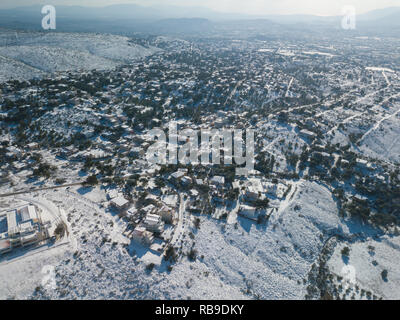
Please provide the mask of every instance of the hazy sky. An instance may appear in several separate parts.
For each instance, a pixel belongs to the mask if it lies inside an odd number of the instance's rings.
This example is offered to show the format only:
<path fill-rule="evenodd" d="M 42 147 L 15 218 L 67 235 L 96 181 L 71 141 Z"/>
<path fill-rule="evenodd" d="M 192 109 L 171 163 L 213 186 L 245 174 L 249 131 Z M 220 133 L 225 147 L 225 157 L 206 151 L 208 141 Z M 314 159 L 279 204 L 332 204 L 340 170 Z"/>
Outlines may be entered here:
<path fill-rule="evenodd" d="M 342 7 L 348 5 L 352 5 L 356 7 L 358 13 L 364 13 L 371 10 L 394 6 L 400 6 L 400 0 L 43 0 L 0 0 L 0 8 L 10 8 L 18 6 L 37 4 L 68 5 L 101 6 L 122 3 L 134 3 L 146 6 L 150 5 L 165 4 L 184 6 L 199 6 L 208 8 L 223 12 L 234 12 L 252 14 L 303 14 L 326 15 L 340 15 L 342 12 Z"/>

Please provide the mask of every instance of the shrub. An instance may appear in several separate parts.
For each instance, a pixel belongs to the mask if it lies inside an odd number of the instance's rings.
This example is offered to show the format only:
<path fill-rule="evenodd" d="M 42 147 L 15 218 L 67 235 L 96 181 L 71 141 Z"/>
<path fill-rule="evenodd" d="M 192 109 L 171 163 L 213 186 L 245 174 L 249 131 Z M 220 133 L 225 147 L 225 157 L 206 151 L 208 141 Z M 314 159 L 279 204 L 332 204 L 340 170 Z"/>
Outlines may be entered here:
<path fill-rule="evenodd" d="M 55 181 L 56 184 L 61 185 L 66 183 L 66 180 L 63 178 L 57 178 Z"/>
<path fill-rule="evenodd" d="M 384 281 L 387 281 L 388 273 L 388 272 L 386 269 L 382 271 L 381 276 Z"/>
<path fill-rule="evenodd" d="M 146 271 L 150 272 L 154 269 L 155 265 L 154 263 L 151 263 L 146 266 Z"/>
<path fill-rule="evenodd" d="M 98 184 L 98 180 L 96 176 L 97 175 L 91 175 L 93 176 L 89 176 L 85 182 L 85 184 L 89 185 L 90 186 L 94 186 Z"/>
<path fill-rule="evenodd" d="M 196 250 L 192 248 L 189 253 L 188 256 L 189 260 L 191 261 L 195 261 L 197 256 L 197 252 Z"/>
<path fill-rule="evenodd" d="M 66 231 L 65 224 L 62 222 L 60 222 L 57 226 L 54 232 L 55 236 L 59 239 L 63 237 L 64 236 Z"/>
<path fill-rule="evenodd" d="M 199 229 L 200 228 L 200 224 L 201 220 L 198 218 L 197 217 L 194 221 L 194 225 L 196 229 Z"/>
<path fill-rule="evenodd" d="M 165 252 L 164 256 L 166 261 L 172 260 L 170 261 L 175 261 L 177 260 L 177 256 L 175 248 L 172 246 L 168 246 L 168 247 Z"/>
<path fill-rule="evenodd" d="M 347 247 L 346 247 L 342 249 L 341 254 L 346 257 L 349 257 L 350 251 L 351 250 Z"/>

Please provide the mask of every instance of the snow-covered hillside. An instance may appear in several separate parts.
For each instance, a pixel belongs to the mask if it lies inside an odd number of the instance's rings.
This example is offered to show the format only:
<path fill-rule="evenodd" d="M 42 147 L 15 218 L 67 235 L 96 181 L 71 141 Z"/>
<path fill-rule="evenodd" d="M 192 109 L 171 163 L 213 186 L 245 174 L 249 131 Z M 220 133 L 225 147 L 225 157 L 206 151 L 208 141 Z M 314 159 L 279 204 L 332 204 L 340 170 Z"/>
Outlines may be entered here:
<path fill-rule="evenodd" d="M 236 224 L 227 225 L 208 218 L 202 218 L 201 226 L 196 238 L 196 247 L 199 256 L 204 255 L 204 259 L 197 262 L 194 266 L 189 264 L 177 267 L 178 270 L 172 272 L 173 276 L 165 279 L 161 284 L 164 290 L 172 285 L 179 292 L 183 290 L 185 294 L 195 299 L 209 298 L 232 299 L 236 298 L 238 291 L 242 293 L 243 298 L 280 299 L 303 299 L 306 293 L 306 287 L 302 281 L 306 278 L 312 264 L 317 260 L 324 243 L 330 235 L 345 232 L 346 226 L 342 226 L 338 217 L 336 205 L 328 189 L 318 184 L 303 181 L 293 184 L 293 189 L 287 200 L 282 203 L 278 211 L 273 213 L 267 226 L 259 226 L 243 218 L 239 218 Z M 201 280 L 191 275 L 192 270 L 207 271 L 211 276 L 216 277 L 223 283 L 230 286 L 230 290 L 225 290 L 219 294 L 220 282 L 206 282 L 201 286 Z M 194 284 L 189 290 L 184 285 L 190 278 L 194 279 Z M 213 296 L 207 296 L 207 292 L 215 290 Z M 211 284 L 214 290 L 209 290 Z M 175 293 L 173 297 L 178 297 Z"/>
<path fill-rule="evenodd" d="M 43 76 L 45 73 L 22 62 L 6 57 L 0 56 L 0 82 L 6 81 L 10 79 L 28 79 Z"/>
<path fill-rule="evenodd" d="M 90 70 L 94 69 L 101 70 L 108 70 L 113 68 L 122 63 L 124 63 L 153 54 L 160 49 L 154 48 L 146 48 L 131 42 L 129 38 L 120 36 L 92 34 L 58 33 L 24 32 L 19 33 L 7 32 L 0 32 L 0 39 L 0 80 L 5 81 L 9 79 L 29 79 L 33 77 L 40 77 L 47 73 L 62 71 Z"/>
<path fill-rule="evenodd" d="M 378 240 L 369 239 L 368 241 L 351 244 L 343 243 L 337 246 L 335 251 L 328 264 L 331 271 L 336 274 L 341 275 L 342 271 L 345 266 L 350 266 L 354 268 L 356 284 L 360 287 L 383 299 L 400 299 L 400 294 L 398 289 L 400 281 L 400 277 L 398 271 L 398 262 L 400 258 L 400 237 L 395 237 L 385 236 Z M 343 259 L 341 252 L 347 246 L 350 250 L 348 259 Z M 361 292 L 353 289 L 353 292 L 360 298 L 366 299 L 367 295 L 360 296 Z M 388 272 L 386 277 L 381 274 L 386 270 Z"/>
<path fill-rule="evenodd" d="M 395 163 L 400 163 L 400 129 L 399 125 L 400 117 L 400 109 L 389 116 L 384 117 L 372 128 L 364 135 L 360 149 L 363 153 L 370 157 L 392 162 Z"/>
<path fill-rule="evenodd" d="M 117 62 L 93 55 L 87 52 L 70 49 L 66 49 L 57 47 L 41 46 L 31 45 L 33 46 L 24 46 L 2 47 L 0 49 L 0 55 L 15 60 L 42 71 L 47 72 L 65 71 L 85 69 L 86 70 L 95 69 L 104 70 L 112 68 L 116 66 Z"/>
<path fill-rule="evenodd" d="M 238 218 L 230 224 L 208 217 L 202 216 L 200 229 L 195 233 L 195 248 L 198 253 L 196 262 L 190 262 L 185 256 L 176 264 L 171 272 L 167 272 L 163 263 L 157 272 L 150 273 L 146 271 L 143 264 L 139 264 L 139 258 L 130 256 L 124 246 L 127 240 L 120 236 L 124 226 L 118 218 L 106 213 L 95 203 L 90 200 L 90 193 L 83 196 L 75 192 L 65 191 L 41 193 L 41 197 L 60 204 L 65 211 L 70 225 L 72 239 L 77 239 L 77 247 L 73 248 L 74 240 L 57 263 L 54 259 L 48 262 L 56 267 L 58 289 L 44 294 L 52 298 L 146 298 L 239 299 L 302 299 L 306 293 L 306 280 L 312 264 L 316 261 L 326 240 L 333 234 L 347 234 L 347 226 L 338 219 L 336 204 L 329 190 L 320 184 L 303 181 L 293 183 L 292 191 L 271 218 L 267 225 L 260 225 L 243 218 Z M 19 281 L 20 272 L 6 280 L 8 288 Z M 9 295 L 28 293 L 28 288 L 2 292 Z M 31 263 L 28 270 L 40 272 L 44 262 L 34 268 Z M 41 283 L 26 283 L 32 290 Z"/>

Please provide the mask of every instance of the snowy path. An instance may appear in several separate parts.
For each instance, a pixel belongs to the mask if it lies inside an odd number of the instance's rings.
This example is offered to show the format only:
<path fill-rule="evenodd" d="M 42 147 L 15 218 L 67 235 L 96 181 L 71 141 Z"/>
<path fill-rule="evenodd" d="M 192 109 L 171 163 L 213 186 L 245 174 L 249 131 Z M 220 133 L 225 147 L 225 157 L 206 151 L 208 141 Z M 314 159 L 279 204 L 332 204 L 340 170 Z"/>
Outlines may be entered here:
<path fill-rule="evenodd" d="M 75 183 L 56 186 L 39 188 L 26 190 L 19 191 L 13 192 L 12 193 L 0 194 L 0 198 L 18 195 L 32 193 L 40 191 L 45 191 L 49 190 L 65 188 L 67 187 L 78 186 L 83 184 L 83 182 L 79 182 Z"/>
<path fill-rule="evenodd" d="M 177 242 L 180 240 L 183 235 L 185 228 L 186 223 L 188 219 L 188 218 L 185 214 L 186 212 L 185 207 L 186 201 L 184 201 L 183 196 L 184 195 L 180 194 L 180 198 L 179 215 L 179 220 L 174 232 L 173 238 L 171 240 L 171 244 L 176 247 Z"/>
<path fill-rule="evenodd" d="M 341 122 L 339 123 L 327 132 L 327 135 L 331 135 L 333 132 L 333 131 L 337 130 L 340 125 L 345 124 L 349 122 L 355 118 L 365 113 L 363 112 L 359 113 L 358 113 L 349 117 L 345 119 Z"/>
<path fill-rule="evenodd" d="M 292 183 L 290 192 L 289 193 L 286 197 L 285 200 L 280 203 L 279 209 L 275 213 L 273 222 L 278 222 L 282 214 L 284 213 L 291 203 L 295 195 L 298 191 L 298 186 L 301 185 L 301 181 L 302 180 Z"/>
<path fill-rule="evenodd" d="M 381 119 L 371 128 L 364 134 L 360 140 L 361 143 L 369 134 L 370 134 L 380 128 L 381 124 L 385 121 L 391 118 L 396 116 L 400 113 L 400 109 L 399 108 L 396 112 Z"/>
<path fill-rule="evenodd" d="M 344 106 L 333 109 L 329 109 L 321 112 L 313 116 L 308 117 L 307 119 L 312 119 L 323 116 L 324 115 L 328 113 L 333 111 L 336 112 L 343 110 Z M 356 90 L 353 90 L 349 92 L 340 97 L 336 102 L 340 102 L 344 100 L 344 99 L 348 97 L 356 91 Z M 357 88 L 357 90 L 362 89 L 368 88 L 372 86 L 372 84 L 370 84 L 359 88 Z M 355 101 L 357 102 L 361 101 L 369 96 L 369 95 L 366 96 L 361 98 Z M 376 92 L 369 94 L 372 95 L 376 93 Z M 330 101 L 331 103 L 334 101 Z"/>
<path fill-rule="evenodd" d="M 387 76 L 384 71 L 382 71 L 382 75 L 384 76 L 386 83 L 387 81 L 388 86 L 392 85 L 391 84 Z"/>
<path fill-rule="evenodd" d="M 243 80 L 242 80 L 238 82 L 235 87 L 230 94 L 225 102 L 224 106 L 226 106 L 229 100 L 233 97 L 236 92 L 238 87 L 245 81 Z"/>
<path fill-rule="evenodd" d="M 292 84 L 294 80 L 294 78 L 292 77 L 288 85 L 287 91 L 286 92 L 285 97 L 287 97 L 290 90 Z"/>

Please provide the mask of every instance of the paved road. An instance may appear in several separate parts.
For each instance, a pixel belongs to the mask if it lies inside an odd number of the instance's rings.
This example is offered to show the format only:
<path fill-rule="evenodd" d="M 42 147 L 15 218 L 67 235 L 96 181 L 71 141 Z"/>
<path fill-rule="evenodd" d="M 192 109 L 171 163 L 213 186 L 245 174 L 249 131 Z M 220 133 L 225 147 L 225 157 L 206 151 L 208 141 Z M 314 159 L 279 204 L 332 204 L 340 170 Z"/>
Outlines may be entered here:
<path fill-rule="evenodd" d="M 186 212 L 185 208 L 186 200 L 185 202 L 183 198 L 184 198 L 182 194 L 180 194 L 180 198 L 179 215 L 179 220 L 177 225 L 175 229 L 173 238 L 172 238 L 170 243 L 171 243 L 174 247 L 182 235 L 184 230 L 184 222 L 186 222 L 185 212 Z"/>
<path fill-rule="evenodd" d="M 9 193 L 4 194 L 0 194 L 0 198 L 18 195 L 36 192 L 38 191 L 42 191 L 49 190 L 58 189 L 62 188 L 76 186 L 81 185 L 85 182 L 80 182 L 76 183 L 62 185 L 49 187 L 45 187 L 41 188 L 31 189 L 20 191 Z"/>

